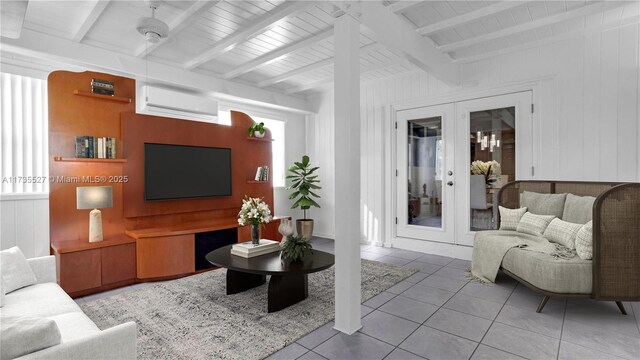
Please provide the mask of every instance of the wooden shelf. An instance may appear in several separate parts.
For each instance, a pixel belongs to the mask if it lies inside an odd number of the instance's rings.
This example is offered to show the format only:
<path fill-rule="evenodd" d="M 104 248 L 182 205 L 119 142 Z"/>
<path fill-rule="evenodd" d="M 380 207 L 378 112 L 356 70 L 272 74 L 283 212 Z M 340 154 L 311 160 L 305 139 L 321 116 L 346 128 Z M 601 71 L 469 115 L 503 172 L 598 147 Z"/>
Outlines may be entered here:
<path fill-rule="evenodd" d="M 132 102 L 131 98 L 115 96 L 104 95 L 100 94 L 95 94 L 88 91 L 77 90 L 73 90 L 75 95 L 90 97 L 98 99 L 119 102 L 126 103 L 130 103 Z"/>
<path fill-rule="evenodd" d="M 100 242 L 89 242 L 88 239 L 60 240 L 55 240 L 51 241 L 51 246 L 55 253 L 60 254 L 79 251 L 108 247 L 132 243 L 136 243 L 136 240 L 126 235 L 115 235 L 117 236 L 106 237 Z"/>
<path fill-rule="evenodd" d="M 246 139 L 251 141 L 266 142 L 271 142 L 274 140 L 272 139 L 263 138 L 251 137 L 247 137 Z"/>
<path fill-rule="evenodd" d="M 54 157 L 54 161 L 59 162 L 84 162 L 105 163 L 126 163 L 127 159 L 120 158 L 116 159 L 91 158 L 67 158 L 56 156 L 58 157 Z"/>
<path fill-rule="evenodd" d="M 268 184 L 271 182 L 269 181 L 262 181 L 248 180 L 247 183 L 250 184 Z"/>

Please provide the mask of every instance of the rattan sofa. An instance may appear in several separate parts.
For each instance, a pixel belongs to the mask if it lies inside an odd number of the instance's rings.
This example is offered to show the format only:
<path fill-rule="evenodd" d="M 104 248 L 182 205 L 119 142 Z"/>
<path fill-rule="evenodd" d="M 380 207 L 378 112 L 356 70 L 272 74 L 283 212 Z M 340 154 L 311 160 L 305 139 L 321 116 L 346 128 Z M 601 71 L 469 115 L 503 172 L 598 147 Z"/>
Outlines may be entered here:
<path fill-rule="evenodd" d="M 520 195 L 525 191 L 550 194 L 570 193 L 579 196 L 594 196 L 592 215 L 593 223 L 593 259 L 590 264 L 591 276 L 591 293 L 558 293 L 539 288 L 523 278 L 504 268 L 505 260 L 501 269 L 504 273 L 534 290 L 544 295 L 538 307 L 537 312 L 541 311 L 551 296 L 568 297 L 582 297 L 606 301 L 615 301 L 622 313 L 627 315 L 622 301 L 640 301 L 640 183 L 573 182 L 557 181 L 516 181 L 504 185 L 498 193 L 498 205 L 509 208 L 520 208 Z M 500 222 L 499 214 L 496 224 L 498 229 Z M 516 248 L 509 251 L 523 251 Z"/>

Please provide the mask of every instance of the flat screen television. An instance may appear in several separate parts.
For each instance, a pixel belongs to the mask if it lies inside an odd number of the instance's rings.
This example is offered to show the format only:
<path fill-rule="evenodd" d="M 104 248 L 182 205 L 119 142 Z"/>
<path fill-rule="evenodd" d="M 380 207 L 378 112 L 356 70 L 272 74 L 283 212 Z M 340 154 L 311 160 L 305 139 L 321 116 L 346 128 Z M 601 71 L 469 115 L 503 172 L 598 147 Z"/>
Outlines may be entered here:
<path fill-rule="evenodd" d="M 146 201 L 230 196 L 232 192 L 231 183 L 231 149 L 210 147 L 149 143 L 144 143 L 144 178 L 145 186 L 144 195 Z"/>

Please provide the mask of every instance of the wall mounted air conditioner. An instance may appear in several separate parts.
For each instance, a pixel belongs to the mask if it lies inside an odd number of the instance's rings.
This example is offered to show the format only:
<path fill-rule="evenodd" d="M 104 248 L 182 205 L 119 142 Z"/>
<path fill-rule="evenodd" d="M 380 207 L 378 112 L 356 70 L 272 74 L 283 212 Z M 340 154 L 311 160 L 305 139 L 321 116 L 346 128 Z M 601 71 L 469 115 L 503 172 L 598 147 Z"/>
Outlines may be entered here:
<path fill-rule="evenodd" d="M 137 113 L 205 122 L 217 123 L 218 105 L 217 101 L 202 95 L 197 95 L 149 85 L 145 85 L 138 89 L 137 109 Z"/>

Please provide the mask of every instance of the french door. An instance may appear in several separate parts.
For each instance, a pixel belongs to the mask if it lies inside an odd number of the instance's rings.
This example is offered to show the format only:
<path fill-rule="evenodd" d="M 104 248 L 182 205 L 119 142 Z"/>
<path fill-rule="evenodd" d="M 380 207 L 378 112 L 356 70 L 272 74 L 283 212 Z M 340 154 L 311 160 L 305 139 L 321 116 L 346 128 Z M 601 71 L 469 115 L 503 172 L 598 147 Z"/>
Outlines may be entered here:
<path fill-rule="evenodd" d="M 509 181 L 530 177 L 532 161 L 532 91 L 516 93 L 398 111 L 396 115 L 397 125 L 396 137 L 397 151 L 396 213 L 397 217 L 396 236 L 465 245 L 472 245 L 475 232 L 494 228 L 497 211 L 497 195 L 502 185 Z"/>
<path fill-rule="evenodd" d="M 397 196 L 397 236 L 419 239 L 426 239 L 443 242 L 454 243 L 454 179 L 453 175 L 454 163 L 454 142 L 455 136 L 454 125 L 454 104 L 439 105 L 401 111 L 397 113 Z"/>

